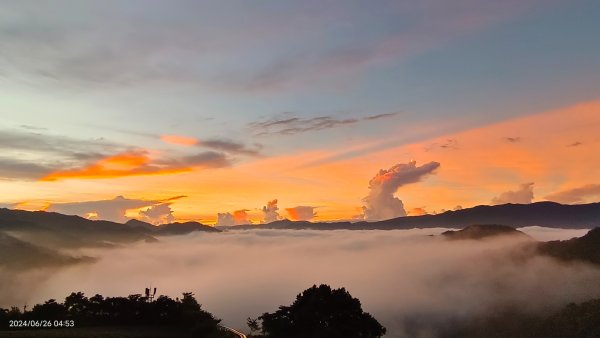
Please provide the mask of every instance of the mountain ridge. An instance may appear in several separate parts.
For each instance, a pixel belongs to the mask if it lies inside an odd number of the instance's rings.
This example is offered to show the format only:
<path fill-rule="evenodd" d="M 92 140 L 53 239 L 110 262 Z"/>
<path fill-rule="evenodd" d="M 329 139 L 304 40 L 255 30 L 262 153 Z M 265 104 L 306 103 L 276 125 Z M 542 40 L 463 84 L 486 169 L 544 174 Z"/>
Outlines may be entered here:
<path fill-rule="evenodd" d="M 552 202 L 535 202 L 537 203 L 525 204 L 481 205 L 465 209 L 450 211 L 434 215 L 408 216 L 373 222 L 362 221 L 356 222 L 317 222 L 280 220 L 265 224 L 251 224 L 228 227 L 216 227 L 220 229 L 293 229 L 336 230 L 345 229 L 354 230 L 384 230 L 438 227 L 460 229 L 470 225 L 485 224 L 495 224 L 508 225 L 515 228 L 530 226 L 539 226 L 551 228 L 582 229 L 588 229 L 600 226 L 600 203 L 580 204 L 569 205 Z"/>

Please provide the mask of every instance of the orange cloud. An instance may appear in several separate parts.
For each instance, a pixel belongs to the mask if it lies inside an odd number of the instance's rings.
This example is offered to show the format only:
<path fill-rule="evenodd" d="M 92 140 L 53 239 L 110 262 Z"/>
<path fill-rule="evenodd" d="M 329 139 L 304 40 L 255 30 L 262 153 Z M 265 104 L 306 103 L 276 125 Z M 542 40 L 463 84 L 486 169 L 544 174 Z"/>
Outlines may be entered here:
<path fill-rule="evenodd" d="M 30 211 L 46 211 L 49 207 L 50 205 L 51 204 L 45 201 L 24 201 L 17 203 L 10 208 L 14 209 Z"/>
<path fill-rule="evenodd" d="M 414 208 L 406 213 L 410 216 L 418 216 L 427 215 L 428 213 L 424 208 L 418 207 L 416 208 Z"/>
<path fill-rule="evenodd" d="M 160 138 L 162 141 L 167 143 L 184 146 L 193 146 L 199 144 L 199 141 L 195 138 L 185 136 L 177 135 L 161 135 Z"/>
<path fill-rule="evenodd" d="M 287 212 L 290 219 L 294 221 L 309 221 L 313 219 L 316 215 L 316 214 L 314 210 L 315 208 L 311 206 L 296 206 L 298 207 L 290 208 L 286 208 L 286 212 Z"/>
<path fill-rule="evenodd" d="M 192 167 L 182 166 L 162 166 L 152 165 L 149 158 L 145 154 L 137 152 L 129 152 L 107 157 L 87 166 L 82 168 L 70 170 L 60 170 L 49 174 L 42 178 L 41 181 L 54 181 L 64 179 L 71 179 L 75 178 L 82 179 L 98 179 L 145 175 L 156 175 L 180 173 L 191 171 Z"/>
<path fill-rule="evenodd" d="M 249 219 L 249 215 L 247 213 L 248 210 L 247 209 L 243 209 L 241 210 L 237 210 L 233 212 L 233 217 L 235 224 L 243 224 L 250 223 Z"/>

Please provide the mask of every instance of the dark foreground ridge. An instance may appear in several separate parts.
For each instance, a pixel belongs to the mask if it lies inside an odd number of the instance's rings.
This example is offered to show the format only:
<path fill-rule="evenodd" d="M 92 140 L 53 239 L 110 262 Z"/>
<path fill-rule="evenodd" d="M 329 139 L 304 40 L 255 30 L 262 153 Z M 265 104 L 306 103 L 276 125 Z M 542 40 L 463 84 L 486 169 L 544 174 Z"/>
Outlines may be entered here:
<path fill-rule="evenodd" d="M 594 228 L 585 235 L 581 237 L 563 241 L 558 241 L 542 242 L 538 244 L 538 251 L 542 254 L 552 256 L 567 261 L 584 261 L 596 264 L 600 264 L 600 228 Z"/>
<path fill-rule="evenodd" d="M 515 228 L 530 226 L 539 226 L 552 228 L 587 229 L 600 226 L 600 203 L 567 205 L 551 202 L 539 202 L 530 204 L 510 204 L 491 206 L 484 205 L 453 211 L 448 211 L 435 215 L 410 216 L 375 222 L 350 222 L 314 223 L 303 221 L 296 222 L 288 220 L 276 221 L 268 224 L 254 225 L 243 225 L 230 227 L 226 229 L 255 229 L 259 228 L 272 229 L 303 229 L 326 230 L 348 229 L 353 230 L 384 230 L 440 227 L 461 229 L 466 226 L 481 224 L 505 224 Z"/>

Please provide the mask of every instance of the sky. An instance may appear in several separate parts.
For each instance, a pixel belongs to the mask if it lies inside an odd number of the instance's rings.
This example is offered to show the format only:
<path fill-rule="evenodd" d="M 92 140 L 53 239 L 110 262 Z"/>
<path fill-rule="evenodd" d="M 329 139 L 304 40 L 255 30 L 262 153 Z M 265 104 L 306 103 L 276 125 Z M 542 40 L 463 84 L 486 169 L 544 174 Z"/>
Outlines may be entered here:
<path fill-rule="evenodd" d="M 237 1 L 17 1 L 0 1 L 0 207 L 55 211 L 117 221 L 136 218 L 155 223 L 192 220 L 227 225 L 289 218 L 296 220 L 373 220 L 438 212 L 482 204 L 527 203 L 549 200 L 564 203 L 586 203 L 600 200 L 600 71 L 600 43 L 600 3 L 589 0 L 492 0 L 350 1 Z"/>

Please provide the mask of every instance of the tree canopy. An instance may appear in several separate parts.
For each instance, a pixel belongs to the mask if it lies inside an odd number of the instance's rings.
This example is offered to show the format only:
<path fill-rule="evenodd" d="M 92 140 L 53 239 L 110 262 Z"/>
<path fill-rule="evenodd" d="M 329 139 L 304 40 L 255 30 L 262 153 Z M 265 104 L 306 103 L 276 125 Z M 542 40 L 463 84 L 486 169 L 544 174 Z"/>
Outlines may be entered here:
<path fill-rule="evenodd" d="M 217 331 L 220 320 L 215 318 L 211 313 L 204 311 L 191 293 L 183 293 L 183 297 L 174 300 L 163 295 L 152 301 L 140 294 L 136 294 L 125 297 L 104 297 L 98 294 L 89 298 L 81 292 L 72 292 L 62 304 L 51 298 L 42 304 L 37 304 L 29 311 L 22 311 L 14 306 L 11 310 L 0 309 L 0 321 L 6 326 L 9 320 L 73 320 L 76 326 L 96 327 L 101 326 L 170 326 L 189 329 L 192 334 L 201 336 L 211 334 Z"/>
<path fill-rule="evenodd" d="M 284 337 L 294 338 L 307 337 L 317 338 L 358 337 L 363 338 L 380 337 L 385 334 L 386 330 L 379 322 L 368 313 L 364 312 L 360 302 L 357 298 L 353 298 L 344 288 L 334 289 L 327 285 L 314 286 L 299 294 L 293 304 L 289 306 L 281 306 L 275 313 L 265 313 L 258 318 L 262 321 L 262 332 L 265 337 L 275 338 Z"/>

